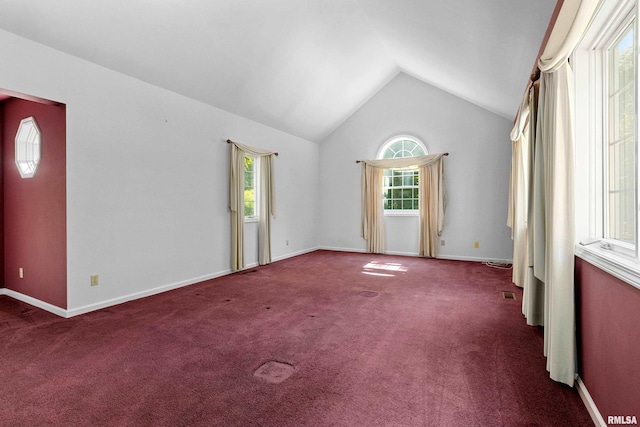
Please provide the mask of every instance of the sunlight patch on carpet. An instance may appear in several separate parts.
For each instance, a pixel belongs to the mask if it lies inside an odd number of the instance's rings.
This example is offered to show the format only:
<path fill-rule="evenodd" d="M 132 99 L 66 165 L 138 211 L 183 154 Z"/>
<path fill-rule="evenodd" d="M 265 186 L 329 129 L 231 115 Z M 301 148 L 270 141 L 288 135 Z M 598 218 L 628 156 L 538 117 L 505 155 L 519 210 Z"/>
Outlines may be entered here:
<path fill-rule="evenodd" d="M 296 368 L 291 364 L 284 362 L 276 361 L 268 361 L 263 364 L 254 372 L 254 376 L 270 384 L 277 384 L 283 382 L 293 374 Z"/>
<path fill-rule="evenodd" d="M 363 266 L 363 274 L 375 275 L 377 276 L 392 277 L 396 275 L 396 273 L 402 273 L 407 271 L 406 267 L 399 263 L 381 263 L 374 261 L 372 261 Z"/>

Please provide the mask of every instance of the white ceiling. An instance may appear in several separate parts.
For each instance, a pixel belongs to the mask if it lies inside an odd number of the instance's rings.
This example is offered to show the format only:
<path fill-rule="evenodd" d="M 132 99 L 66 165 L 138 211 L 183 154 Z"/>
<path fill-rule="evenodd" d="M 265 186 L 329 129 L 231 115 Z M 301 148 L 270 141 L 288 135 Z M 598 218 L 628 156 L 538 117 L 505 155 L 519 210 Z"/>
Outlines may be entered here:
<path fill-rule="evenodd" d="M 441 88 L 509 119 L 514 117 L 554 7 L 557 0 L 154 0 L 0 0 L 0 28 L 73 55 L 312 141 L 320 142 L 400 71 Z"/>

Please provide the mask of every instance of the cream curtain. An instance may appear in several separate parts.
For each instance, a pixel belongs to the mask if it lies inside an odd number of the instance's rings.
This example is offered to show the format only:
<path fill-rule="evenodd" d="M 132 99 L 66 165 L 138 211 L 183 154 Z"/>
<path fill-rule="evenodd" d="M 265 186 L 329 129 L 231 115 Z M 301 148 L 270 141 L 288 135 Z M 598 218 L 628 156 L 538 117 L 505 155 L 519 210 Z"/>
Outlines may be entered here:
<path fill-rule="evenodd" d="M 513 231 L 514 249 L 513 274 L 512 279 L 515 284 L 524 288 L 522 307 L 522 312 L 527 320 L 527 325 L 538 326 L 544 326 L 544 283 L 534 276 L 534 238 L 535 230 L 541 230 L 544 238 L 544 229 L 539 226 L 535 229 L 534 211 L 541 211 L 544 217 L 544 198 L 542 180 L 535 181 L 535 163 L 538 95 L 540 87 L 535 83 L 528 88 L 518 113 L 514 127 L 511 133 L 512 147 L 512 166 L 508 222 Z M 538 172 L 543 172 L 541 157 L 540 157 Z M 539 195 L 538 203 L 534 203 L 534 195 Z M 545 251 L 540 251 L 543 257 Z"/>
<path fill-rule="evenodd" d="M 575 374 L 575 323 L 574 282 L 574 239 L 573 138 L 573 84 L 570 65 L 566 62 L 553 72 L 543 72 L 541 77 L 539 107 L 539 125 L 538 142 L 541 146 L 544 175 L 544 197 L 545 203 L 544 244 L 545 262 L 543 280 L 545 284 L 545 338 L 544 342 L 548 369 L 552 379 L 572 386 Z"/>
<path fill-rule="evenodd" d="M 538 68 L 543 72 L 550 72 L 559 68 L 567 61 L 580 41 L 594 16 L 600 1 L 601 0 L 564 0 L 560 11 L 544 50 L 538 61 Z"/>
<path fill-rule="evenodd" d="M 229 207 L 231 211 L 231 269 L 234 271 L 244 268 L 243 229 L 244 221 L 244 164 L 245 152 L 235 144 L 231 144 L 230 154 L 229 199 Z"/>
<path fill-rule="evenodd" d="M 529 97 L 525 96 L 518 112 L 515 125 L 511 133 L 512 147 L 512 160 L 510 180 L 509 207 L 507 225 L 512 229 L 513 249 L 513 265 L 512 280 L 517 286 L 524 287 L 525 277 L 527 266 L 527 242 L 526 238 L 527 228 L 527 204 L 528 188 L 526 179 L 528 166 L 528 147 L 530 130 L 529 125 Z"/>
<path fill-rule="evenodd" d="M 526 254 L 527 268 L 525 274 L 525 278 L 522 307 L 522 311 L 527 320 L 527 324 L 533 326 L 544 326 L 544 308 L 545 292 L 544 283 L 534 275 L 535 253 L 534 246 L 536 230 L 541 229 L 539 233 L 544 237 L 544 231 L 541 227 L 540 221 L 544 221 L 544 212 L 542 208 L 542 220 L 536 221 L 534 217 L 540 211 L 539 206 L 544 207 L 543 184 L 542 178 L 536 181 L 536 171 L 540 174 L 543 170 L 541 157 L 537 158 L 540 167 L 536 168 L 536 146 L 538 102 L 539 86 L 536 84 L 531 87 L 529 93 L 529 99 L 530 113 L 528 143 L 526 157 L 526 162 L 528 166 L 526 175 L 527 207 Z"/>
<path fill-rule="evenodd" d="M 375 167 L 370 165 L 365 162 L 362 169 L 362 237 L 367 241 L 367 252 L 374 253 L 384 253 L 384 221 L 383 190 L 383 182 L 384 168 Z"/>
<path fill-rule="evenodd" d="M 547 368 L 553 380 L 574 386 L 576 352 L 575 347 L 574 250 L 573 135 L 573 80 L 568 58 L 586 30 L 598 6 L 599 0 L 565 0 L 538 65 L 542 73 L 537 109 L 535 107 L 535 91 L 528 94 L 530 110 L 529 119 L 529 147 L 521 152 L 529 153 L 524 164 L 528 166 L 527 212 L 526 255 L 529 265 L 524 274 L 524 286 L 523 311 L 529 324 L 544 324 L 544 353 L 547 357 Z M 516 216 L 513 212 L 510 220 L 514 223 Z M 516 252 L 521 250 L 520 246 L 513 254 L 516 263 Z"/>
<path fill-rule="evenodd" d="M 258 202 L 259 220 L 258 243 L 259 252 L 258 257 L 260 266 L 271 262 L 270 239 L 270 225 L 271 216 L 275 215 L 275 191 L 273 175 L 272 159 L 277 153 L 252 147 L 235 142 L 231 142 L 229 175 L 229 207 L 231 211 L 231 267 L 233 271 L 241 270 L 245 267 L 243 242 L 244 220 L 244 159 L 247 154 L 253 156 L 260 157 L 259 195 Z"/>
<path fill-rule="evenodd" d="M 443 154 L 430 155 L 405 158 L 370 160 L 363 161 L 362 178 L 362 236 L 367 242 L 367 251 L 373 253 L 384 253 L 384 218 L 383 195 L 383 177 L 385 169 L 419 168 L 420 220 L 420 256 L 435 256 L 437 248 L 437 237 L 441 234 L 443 227 L 445 205 L 446 203 Z"/>
<path fill-rule="evenodd" d="M 271 217 L 275 215 L 275 194 L 274 181 L 272 171 L 272 155 L 264 155 L 260 157 L 260 176 L 259 183 L 260 187 L 259 208 L 259 236 L 258 240 L 259 252 L 259 264 L 264 265 L 271 262 L 271 241 L 270 237 L 271 221 Z"/>
<path fill-rule="evenodd" d="M 446 191 L 444 179 L 444 162 L 440 156 L 438 161 L 428 165 L 420 166 L 419 171 L 420 234 L 419 256 L 435 257 L 437 253 L 437 241 L 443 229 L 444 221 L 444 213 L 446 201 Z"/>

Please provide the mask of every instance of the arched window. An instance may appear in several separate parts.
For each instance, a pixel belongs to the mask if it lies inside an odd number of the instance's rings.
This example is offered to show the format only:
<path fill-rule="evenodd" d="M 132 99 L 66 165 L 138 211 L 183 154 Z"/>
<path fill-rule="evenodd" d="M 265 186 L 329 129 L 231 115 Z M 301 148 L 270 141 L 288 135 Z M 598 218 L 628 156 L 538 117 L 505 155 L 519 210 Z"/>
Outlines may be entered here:
<path fill-rule="evenodd" d="M 408 212 L 419 210 L 418 169 L 390 169 L 384 171 L 384 209 L 387 211 Z M 378 158 L 383 159 L 412 157 L 420 156 L 428 154 L 425 146 L 421 141 L 414 137 L 405 135 L 401 135 L 388 140 L 381 148 L 378 153 Z"/>

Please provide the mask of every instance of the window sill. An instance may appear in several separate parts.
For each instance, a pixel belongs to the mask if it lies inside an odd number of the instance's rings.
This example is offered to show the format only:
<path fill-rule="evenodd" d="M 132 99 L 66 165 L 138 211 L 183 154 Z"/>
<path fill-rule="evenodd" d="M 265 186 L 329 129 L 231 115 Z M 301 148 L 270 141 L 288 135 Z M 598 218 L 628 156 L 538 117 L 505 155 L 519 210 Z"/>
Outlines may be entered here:
<path fill-rule="evenodd" d="M 615 277 L 640 290 L 640 264 L 622 255 L 618 254 L 611 250 L 603 249 L 596 245 L 584 246 L 576 243 L 575 248 L 575 255 Z"/>
<path fill-rule="evenodd" d="M 384 212 L 384 216 L 415 216 L 415 217 L 419 216 L 419 211 L 417 210 L 385 210 Z"/>
<path fill-rule="evenodd" d="M 244 220 L 245 223 L 255 223 L 259 222 L 259 217 L 245 217 Z"/>

